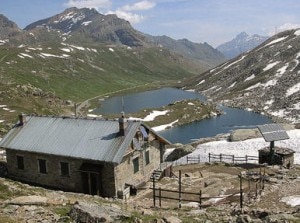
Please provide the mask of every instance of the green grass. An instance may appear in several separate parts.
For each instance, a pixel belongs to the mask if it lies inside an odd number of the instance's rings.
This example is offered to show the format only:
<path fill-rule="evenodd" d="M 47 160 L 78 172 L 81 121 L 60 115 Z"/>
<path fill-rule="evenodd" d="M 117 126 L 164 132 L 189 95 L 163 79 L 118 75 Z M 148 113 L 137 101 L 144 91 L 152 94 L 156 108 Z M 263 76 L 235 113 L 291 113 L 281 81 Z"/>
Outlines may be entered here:
<path fill-rule="evenodd" d="M 71 100 L 77 103 L 96 96 L 127 89 L 133 89 L 137 86 L 143 88 L 149 88 L 148 83 L 162 83 L 178 81 L 184 78 L 194 76 L 201 67 L 190 66 L 190 63 L 182 58 L 160 48 L 138 48 L 128 49 L 124 47 L 112 47 L 114 52 L 110 51 L 108 46 L 100 45 L 82 45 L 86 50 L 80 50 L 73 48 L 73 52 L 66 52 L 61 49 L 67 47 L 59 44 L 51 43 L 47 43 L 23 48 L 0 46 L 0 60 L 1 64 L 0 73 L 0 105 L 4 105 L 17 112 L 8 112 L 0 109 L 1 120 L 6 120 L 10 123 L 15 120 L 18 113 L 23 112 L 29 114 L 33 113 L 42 114 L 63 114 L 65 110 L 59 106 L 54 107 L 47 102 L 51 98 L 50 94 L 53 94 L 63 102 L 63 100 Z M 26 92 L 21 87 L 30 85 L 41 90 L 47 95 L 39 96 Z M 69 57 L 63 58 L 44 56 L 40 53 L 45 53 L 60 56 L 64 54 L 70 55 Z M 7 128 L 7 123 L 2 123 L 0 128 Z M 86 48 L 92 49 L 97 51 L 88 50 Z M 32 58 L 25 56 L 29 54 Z M 23 55 L 24 59 L 19 57 Z"/>

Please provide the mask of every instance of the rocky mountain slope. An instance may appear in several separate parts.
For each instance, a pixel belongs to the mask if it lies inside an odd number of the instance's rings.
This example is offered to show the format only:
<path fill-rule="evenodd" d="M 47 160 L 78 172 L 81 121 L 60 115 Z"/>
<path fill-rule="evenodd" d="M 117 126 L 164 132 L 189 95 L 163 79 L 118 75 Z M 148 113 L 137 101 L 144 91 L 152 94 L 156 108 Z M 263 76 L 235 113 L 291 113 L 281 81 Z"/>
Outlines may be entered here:
<path fill-rule="evenodd" d="M 232 40 L 218 46 L 216 49 L 223 53 L 228 59 L 230 59 L 234 58 L 239 55 L 250 50 L 251 50 L 261 44 L 269 38 L 270 37 L 262 36 L 255 34 L 251 36 L 244 32 L 243 32 L 239 34 Z"/>
<path fill-rule="evenodd" d="M 243 54 L 236 58 L 225 63 L 186 82 L 186 87 L 201 92 L 209 98 L 231 106 L 252 110 L 280 119 L 284 119 L 293 122 L 299 122 L 300 118 L 300 104 L 299 100 L 300 96 L 300 47 L 299 43 L 300 39 L 300 29 L 295 30 L 291 30 L 280 33 L 272 37 L 261 45 L 249 52 Z"/>
<path fill-rule="evenodd" d="M 59 32 L 64 37 L 63 39 L 74 43 L 78 43 L 90 41 L 93 42 L 99 42 L 107 44 L 118 44 L 130 46 L 140 46 L 145 45 L 145 38 L 143 34 L 132 28 L 129 22 L 119 18 L 115 15 L 103 15 L 99 13 L 94 9 L 89 9 L 85 8 L 81 9 L 73 8 L 69 8 L 63 12 L 46 19 L 35 22 L 24 28 L 28 31 L 34 30 L 39 28 L 43 28 Z"/>
<path fill-rule="evenodd" d="M 212 47 L 208 44 L 194 43 L 185 39 L 181 40 L 175 40 L 167 36 L 157 37 L 142 33 L 134 29 L 129 22 L 119 18 L 115 14 L 103 15 L 99 13 L 94 9 L 89 9 L 85 8 L 81 9 L 73 8 L 69 8 L 63 12 L 48 18 L 29 24 L 21 34 L 27 38 L 21 38 L 23 43 L 33 43 L 53 41 L 62 41 L 74 44 L 91 43 L 95 43 L 121 45 L 132 47 L 163 47 L 166 49 L 181 55 L 190 59 L 196 60 L 204 69 L 209 69 L 225 61 L 226 59 L 220 52 Z"/>
<path fill-rule="evenodd" d="M 223 54 L 218 51 L 208 44 L 206 43 L 195 43 L 190 41 L 186 39 L 175 40 L 167 36 L 148 36 L 149 41 L 157 45 L 166 48 L 172 51 L 187 57 L 190 58 L 198 60 L 201 63 L 205 66 L 213 67 L 225 61 L 226 59 Z"/>

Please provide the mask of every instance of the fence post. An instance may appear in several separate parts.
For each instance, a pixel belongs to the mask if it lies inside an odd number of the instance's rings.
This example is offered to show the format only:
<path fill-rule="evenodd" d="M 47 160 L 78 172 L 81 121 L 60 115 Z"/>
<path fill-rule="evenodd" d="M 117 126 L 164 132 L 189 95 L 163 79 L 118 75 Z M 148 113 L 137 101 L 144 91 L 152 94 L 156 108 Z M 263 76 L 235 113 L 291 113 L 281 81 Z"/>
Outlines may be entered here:
<path fill-rule="evenodd" d="M 235 157 L 236 156 L 232 155 L 232 162 L 234 165 L 235 161 Z"/>
<path fill-rule="evenodd" d="M 211 159 L 211 154 L 209 152 L 209 164 Z"/>
<path fill-rule="evenodd" d="M 161 187 L 159 187 L 159 206 L 161 209 Z"/>
<path fill-rule="evenodd" d="M 242 177 L 243 176 L 239 175 L 240 181 L 240 205 L 241 211 L 243 208 L 243 196 L 242 181 Z"/>
<path fill-rule="evenodd" d="M 189 159 L 188 154 L 186 158 L 187 158 L 187 165 L 189 161 Z"/>
<path fill-rule="evenodd" d="M 258 196 L 258 183 L 256 181 L 256 192 L 255 196 L 256 194 L 256 200 Z"/>
<path fill-rule="evenodd" d="M 247 165 L 248 160 L 248 156 L 247 155 L 245 157 L 246 163 Z"/>
<path fill-rule="evenodd" d="M 155 189 L 155 181 L 154 174 L 152 175 L 153 179 L 152 177 L 153 183 L 153 206 L 156 207 L 156 202 Z"/>
<path fill-rule="evenodd" d="M 200 163 L 200 153 L 198 156 L 198 163 Z"/>
<path fill-rule="evenodd" d="M 181 202 L 182 198 L 181 189 L 181 170 L 179 170 L 179 208 L 181 208 Z"/>
<path fill-rule="evenodd" d="M 250 204 L 251 196 L 251 185 L 249 171 L 248 169 L 248 178 L 247 176 L 248 180 L 248 187 L 249 189 L 248 198 Z"/>
<path fill-rule="evenodd" d="M 199 206 L 201 210 L 202 208 L 202 190 L 200 190 L 199 195 L 199 202 L 200 206 Z"/>
<path fill-rule="evenodd" d="M 220 162 L 222 162 L 222 153 L 220 153 Z"/>

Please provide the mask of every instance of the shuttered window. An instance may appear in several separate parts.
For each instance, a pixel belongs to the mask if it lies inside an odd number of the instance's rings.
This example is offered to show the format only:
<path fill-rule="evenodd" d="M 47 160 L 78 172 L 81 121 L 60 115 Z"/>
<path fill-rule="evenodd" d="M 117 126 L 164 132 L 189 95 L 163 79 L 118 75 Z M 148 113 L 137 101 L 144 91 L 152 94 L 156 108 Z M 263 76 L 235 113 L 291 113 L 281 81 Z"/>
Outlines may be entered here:
<path fill-rule="evenodd" d="M 135 173 L 139 171 L 139 158 L 138 157 L 134 159 L 133 160 L 134 173 Z"/>
<path fill-rule="evenodd" d="M 145 152 L 145 163 L 147 166 L 150 162 L 150 159 L 149 150 L 148 150 L 146 151 Z"/>

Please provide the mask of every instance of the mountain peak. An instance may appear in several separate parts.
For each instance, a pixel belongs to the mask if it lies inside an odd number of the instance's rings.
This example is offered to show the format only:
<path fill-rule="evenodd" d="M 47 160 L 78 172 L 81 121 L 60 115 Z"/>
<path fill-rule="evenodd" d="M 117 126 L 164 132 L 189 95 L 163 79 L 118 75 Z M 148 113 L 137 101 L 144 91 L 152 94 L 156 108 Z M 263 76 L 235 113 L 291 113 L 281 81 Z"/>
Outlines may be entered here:
<path fill-rule="evenodd" d="M 236 39 L 244 39 L 248 37 L 249 36 L 246 32 L 242 32 L 238 34 L 235 38 Z"/>
<path fill-rule="evenodd" d="M 17 26 L 17 24 L 13 22 L 6 17 L 2 14 L 0 14 L 0 40 L 3 39 L 14 36 L 18 34 L 23 31 Z"/>
<path fill-rule="evenodd" d="M 222 44 L 217 47 L 217 49 L 221 52 L 229 59 L 231 59 L 256 47 L 268 39 L 268 37 L 255 34 L 251 36 L 250 36 L 245 32 L 241 32 L 233 39 L 232 40 Z"/>
<path fill-rule="evenodd" d="M 139 46 L 143 45 L 143 35 L 134 29 L 133 28 L 128 21 L 118 18 L 115 14 L 103 15 L 98 13 L 96 9 L 84 8 L 79 9 L 74 7 L 67 9 L 61 13 L 46 19 L 38 21 L 27 26 L 24 30 L 30 30 L 41 27 L 50 30 L 58 31 L 62 34 L 62 38 L 64 41 L 75 42 L 83 41 L 94 42 L 99 42 L 109 44 L 118 44 L 132 46 Z"/>

